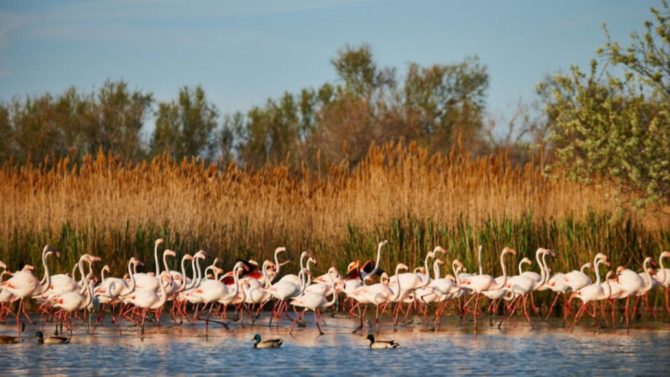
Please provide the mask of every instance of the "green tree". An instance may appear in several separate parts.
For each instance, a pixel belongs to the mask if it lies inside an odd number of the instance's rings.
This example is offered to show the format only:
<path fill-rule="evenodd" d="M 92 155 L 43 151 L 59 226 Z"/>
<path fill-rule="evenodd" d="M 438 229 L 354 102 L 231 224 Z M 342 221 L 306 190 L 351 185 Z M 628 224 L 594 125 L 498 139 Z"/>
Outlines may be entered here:
<path fill-rule="evenodd" d="M 599 71 L 597 63 L 593 60 L 590 73 L 586 74 L 576 67 L 572 67 L 570 74 L 559 74 L 544 82 L 539 87 L 540 93 L 551 93 L 545 106 L 550 126 L 551 139 L 556 149 L 557 165 L 567 170 L 575 178 L 586 181 L 597 175 L 612 180 L 625 191 L 636 193 L 641 200 L 639 204 L 670 200 L 670 105 L 667 88 L 670 76 L 667 54 L 670 49 L 668 35 L 670 15 L 667 2 L 663 1 L 663 10 L 652 9 L 656 22 L 645 21 L 646 32 L 642 38 L 633 33 L 633 44 L 624 54 L 617 43 L 610 40 L 600 53 L 607 63 L 622 68 L 623 76 Z"/>
<path fill-rule="evenodd" d="M 298 104 L 292 94 L 287 92 L 277 101 L 269 99 L 264 107 L 253 107 L 246 116 L 246 124 L 242 127 L 236 127 L 237 132 L 239 157 L 245 165 L 259 167 L 265 164 L 293 163 L 297 161 L 301 129 L 309 119 L 302 120 L 297 106 L 302 106 L 306 103 Z M 311 112 L 304 108 L 300 111 Z"/>
<path fill-rule="evenodd" d="M 88 152 L 94 152 L 99 149 L 107 152 L 111 152 L 120 157 L 127 160 L 140 160 L 145 153 L 141 138 L 141 131 L 145 120 L 150 111 L 153 100 L 152 95 L 137 91 L 129 92 L 127 83 L 123 81 L 115 82 L 107 80 L 98 93 L 97 100 L 88 129 L 90 146 Z"/>
<path fill-rule="evenodd" d="M 192 90 L 187 87 L 180 88 L 178 99 L 171 102 L 159 102 L 156 124 L 151 143 L 151 151 L 154 155 L 166 153 L 175 158 L 180 158 L 188 156 L 197 156 L 204 157 L 211 154 L 215 144 L 214 131 L 217 125 L 218 111 L 214 105 L 209 102 L 202 87 L 198 86 Z"/>
<path fill-rule="evenodd" d="M 660 9 L 652 7 L 650 11 L 655 19 L 644 21 L 644 32 L 642 36 L 636 32 L 631 33 L 631 44 L 624 48 L 617 42 L 612 40 L 605 26 L 608 41 L 604 47 L 598 50 L 598 54 L 606 59 L 614 65 L 622 65 L 625 69 L 636 73 L 639 79 L 652 88 L 659 94 L 670 98 L 670 8 L 667 0 L 662 0 Z"/>

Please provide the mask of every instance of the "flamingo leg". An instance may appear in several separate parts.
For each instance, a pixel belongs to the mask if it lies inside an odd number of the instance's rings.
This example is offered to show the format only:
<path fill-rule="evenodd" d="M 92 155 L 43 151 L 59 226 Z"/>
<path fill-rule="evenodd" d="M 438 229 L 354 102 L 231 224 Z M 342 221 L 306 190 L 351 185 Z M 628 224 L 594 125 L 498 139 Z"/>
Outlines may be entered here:
<path fill-rule="evenodd" d="M 626 297 L 625 310 L 625 320 L 626 328 L 629 328 L 629 309 L 630 295 L 628 295 L 627 299 Z"/>
<path fill-rule="evenodd" d="M 324 334 L 320 326 L 319 321 L 320 316 L 320 312 L 317 308 L 314 312 L 316 326 L 318 330 L 320 335 L 324 335 Z"/>
<path fill-rule="evenodd" d="M 561 293 L 557 292 L 553 301 L 549 308 L 548 312 L 545 319 L 549 319 L 557 302 Z"/>
<path fill-rule="evenodd" d="M 23 304 L 23 298 L 21 298 L 19 302 L 19 304 L 16 315 L 17 331 L 18 335 L 21 336 L 21 332 L 22 332 L 20 320 L 21 312 Z"/>
<path fill-rule="evenodd" d="M 473 315 L 474 315 L 474 327 L 476 333 L 477 327 L 478 307 L 479 303 L 479 293 L 476 293 L 475 303 L 475 307 Z"/>
<path fill-rule="evenodd" d="M 527 303 L 527 295 L 523 295 L 523 304 L 524 314 L 529 324 L 532 326 L 532 322 L 528 312 Z M 532 294 L 531 296 L 531 304 L 532 302 Z"/>

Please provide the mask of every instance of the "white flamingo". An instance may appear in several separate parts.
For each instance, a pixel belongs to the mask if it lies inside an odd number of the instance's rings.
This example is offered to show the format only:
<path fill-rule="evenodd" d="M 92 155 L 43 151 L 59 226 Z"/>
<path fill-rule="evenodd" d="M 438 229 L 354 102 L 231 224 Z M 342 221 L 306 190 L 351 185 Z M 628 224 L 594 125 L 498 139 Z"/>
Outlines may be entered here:
<path fill-rule="evenodd" d="M 41 295 L 50 285 L 50 275 L 47 263 L 47 257 L 52 254 L 59 256 L 58 251 L 53 250 L 48 244 L 43 248 L 42 255 L 42 263 L 45 270 L 45 280 L 44 284 L 40 284 L 40 280 L 35 277 L 32 272 L 32 268 L 24 269 L 14 273 L 11 278 L 3 282 L 1 286 L 3 291 L 7 291 L 13 295 L 15 300 L 19 300 L 19 306 L 16 315 L 17 327 L 19 335 L 21 334 L 20 314 L 23 314 L 28 321 L 32 322 L 25 310 L 25 299 L 28 298 Z"/>

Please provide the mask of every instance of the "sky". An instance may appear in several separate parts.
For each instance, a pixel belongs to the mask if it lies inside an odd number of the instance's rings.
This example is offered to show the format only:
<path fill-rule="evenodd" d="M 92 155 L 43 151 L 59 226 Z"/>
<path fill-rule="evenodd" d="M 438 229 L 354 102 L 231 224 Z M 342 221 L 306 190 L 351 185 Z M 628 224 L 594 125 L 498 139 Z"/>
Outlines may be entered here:
<path fill-rule="evenodd" d="M 519 101 L 530 102 L 534 97 L 534 88 L 546 75 L 567 70 L 573 63 L 586 69 L 595 52 L 607 40 L 601 26 L 606 22 L 614 40 L 627 43 L 631 31 L 642 31 L 643 20 L 652 18 L 648 8 L 661 4 L 655 0 L 471 0 L 467 1 L 435 0 L 398 1 L 394 0 L 223 0 L 179 1 L 175 0 L 59 1 L 0 0 L 0 102 L 46 93 L 59 94 L 72 86 L 86 93 L 96 90 L 107 80 L 126 80 L 131 88 L 153 93 L 156 100 L 167 101 L 176 98 L 180 87 L 202 85 L 211 102 L 223 113 L 247 110 L 287 91 L 296 92 L 305 87 L 314 87 L 337 80 L 330 61 L 343 46 L 370 45 L 379 66 L 396 68 L 402 74 L 411 61 L 423 65 L 455 63 L 477 54 L 491 76 L 486 105 L 490 116 L 509 116 Z"/>

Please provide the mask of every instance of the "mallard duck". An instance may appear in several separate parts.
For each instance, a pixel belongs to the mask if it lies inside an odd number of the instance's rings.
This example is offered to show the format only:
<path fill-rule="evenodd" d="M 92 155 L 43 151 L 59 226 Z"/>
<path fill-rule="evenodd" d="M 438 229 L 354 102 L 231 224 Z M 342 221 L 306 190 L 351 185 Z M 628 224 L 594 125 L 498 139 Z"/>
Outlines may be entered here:
<path fill-rule="evenodd" d="M 283 340 L 276 338 L 278 339 L 261 340 L 261 336 L 259 334 L 255 334 L 253 338 L 254 342 L 255 340 L 254 348 L 264 349 L 267 348 L 278 348 L 283 344 Z"/>
<path fill-rule="evenodd" d="M 58 336 L 49 336 L 45 338 L 42 332 L 41 331 L 37 331 L 35 335 L 37 337 L 39 345 L 40 344 L 65 344 L 70 343 L 70 339 L 66 337 Z"/>
<path fill-rule="evenodd" d="M 20 337 L 14 336 L 0 335 L 0 344 L 13 344 L 21 342 Z"/>
<path fill-rule="evenodd" d="M 382 349 L 397 348 L 399 345 L 396 341 L 392 340 L 376 340 L 375 342 L 375 338 L 374 335 L 370 334 L 366 337 L 370 342 L 370 349 Z"/>

